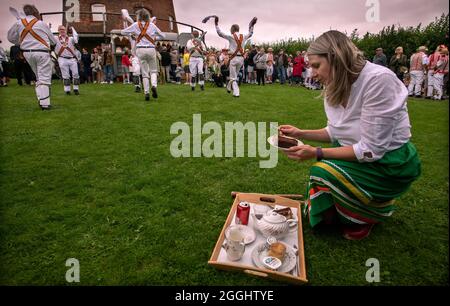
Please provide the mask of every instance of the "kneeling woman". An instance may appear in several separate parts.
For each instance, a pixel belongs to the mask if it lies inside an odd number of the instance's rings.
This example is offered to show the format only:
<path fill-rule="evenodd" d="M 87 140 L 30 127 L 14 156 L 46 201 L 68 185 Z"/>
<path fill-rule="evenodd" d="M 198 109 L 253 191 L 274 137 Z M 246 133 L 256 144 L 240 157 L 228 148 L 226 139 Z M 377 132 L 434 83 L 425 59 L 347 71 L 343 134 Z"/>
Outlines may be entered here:
<path fill-rule="evenodd" d="M 405 193 L 421 173 L 420 161 L 414 145 L 410 141 L 411 135 L 407 104 L 408 92 L 404 85 L 393 72 L 386 68 L 366 61 L 362 54 L 344 34 L 337 31 L 329 31 L 322 35 L 309 46 L 308 53 L 309 62 L 313 70 L 313 76 L 325 85 L 324 96 L 325 110 L 328 122 L 325 128 L 317 130 L 304 130 L 288 125 L 279 126 L 281 133 L 298 139 L 333 143 L 331 148 L 314 147 L 307 145 L 293 147 L 286 151 L 289 158 L 300 161 L 317 158 L 318 162 L 313 165 L 310 171 L 305 212 L 312 227 L 322 222 L 329 223 L 339 220 L 343 225 L 344 238 L 355 240 L 368 236 L 373 225 L 385 221 L 394 211 L 394 199 Z"/>

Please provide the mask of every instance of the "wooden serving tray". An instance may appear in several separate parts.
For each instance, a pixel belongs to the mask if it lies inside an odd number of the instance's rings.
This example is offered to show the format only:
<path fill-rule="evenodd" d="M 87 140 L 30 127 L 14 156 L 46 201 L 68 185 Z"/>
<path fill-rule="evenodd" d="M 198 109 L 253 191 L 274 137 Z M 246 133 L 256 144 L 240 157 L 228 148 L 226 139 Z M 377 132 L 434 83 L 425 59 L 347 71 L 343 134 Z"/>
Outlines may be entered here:
<path fill-rule="evenodd" d="M 303 284 L 307 282 L 304 249 L 304 245 L 302 228 L 301 209 L 299 201 L 276 195 L 249 193 L 232 193 L 232 196 L 235 197 L 233 204 L 214 248 L 212 254 L 208 263 L 218 269 L 230 271 L 244 272 L 244 273 L 261 277 L 273 279 L 279 281 L 287 282 L 297 284 Z M 298 275 L 293 275 L 289 273 L 286 273 L 259 268 L 255 266 L 226 260 L 219 260 L 219 256 L 225 239 L 225 231 L 233 222 L 236 210 L 238 205 L 241 201 L 245 201 L 260 205 L 281 205 L 297 209 L 296 214 L 298 222 L 297 231 L 297 237 L 298 255 L 297 260 L 298 270 Z"/>

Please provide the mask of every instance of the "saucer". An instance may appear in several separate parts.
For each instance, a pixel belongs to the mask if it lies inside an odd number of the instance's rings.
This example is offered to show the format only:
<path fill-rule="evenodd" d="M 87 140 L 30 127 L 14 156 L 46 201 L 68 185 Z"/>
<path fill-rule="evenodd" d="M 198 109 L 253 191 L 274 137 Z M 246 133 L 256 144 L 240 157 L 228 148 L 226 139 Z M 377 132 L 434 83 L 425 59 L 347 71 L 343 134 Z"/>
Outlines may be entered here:
<path fill-rule="evenodd" d="M 286 247 L 286 252 L 281 265 L 276 271 L 280 272 L 287 273 L 294 269 L 297 263 L 297 257 L 293 248 L 290 246 L 283 243 Z M 266 247 L 266 243 L 264 242 L 254 247 L 251 256 L 253 261 L 255 265 L 259 268 L 268 269 L 263 263 L 265 258 L 269 257 L 268 252 L 269 251 Z"/>
<path fill-rule="evenodd" d="M 238 225 L 234 224 L 227 228 L 225 232 L 225 236 L 227 239 L 228 240 L 229 239 L 229 235 L 230 227 L 236 227 L 244 236 L 244 242 L 246 245 L 252 243 L 256 238 L 256 234 L 254 230 L 250 227 L 246 225 Z"/>

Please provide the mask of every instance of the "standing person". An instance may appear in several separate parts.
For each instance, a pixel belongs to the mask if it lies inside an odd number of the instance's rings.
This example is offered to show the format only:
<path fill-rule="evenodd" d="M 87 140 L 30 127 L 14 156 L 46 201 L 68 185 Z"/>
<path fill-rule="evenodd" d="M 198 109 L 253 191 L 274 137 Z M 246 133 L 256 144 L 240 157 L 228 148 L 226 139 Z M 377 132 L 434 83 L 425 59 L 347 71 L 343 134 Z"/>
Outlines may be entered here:
<path fill-rule="evenodd" d="M 297 51 L 296 56 L 293 61 L 293 82 L 298 85 L 301 84 L 302 80 L 302 74 L 304 70 L 305 64 L 304 58 L 303 57 L 300 51 Z"/>
<path fill-rule="evenodd" d="M 91 65 L 92 64 L 91 55 L 86 48 L 82 48 L 81 62 L 82 62 L 83 67 L 82 71 L 83 81 L 87 83 L 90 82 L 92 82 L 92 78 Z"/>
<path fill-rule="evenodd" d="M 270 46 L 268 49 L 267 58 L 267 64 L 266 75 L 267 83 L 270 84 L 272 83 L 273 65 L 274 61 L 273 53 L 273 50 Z"/>
<path fill-rule="evenodd" d="M 21 51 L 19 46 L 15 45 L 12 45 L 10 49 L 10 57 L 14 64 L 14 68 L 16 77 L 17 79 L 18 85 L 22 86 L 23 84 L 22 78 L 25 77 L 25 80 L 26 84 L 30 85 L 31 80 L 31 76 L 27 76 L 26 69 L 26 64 L 27 64 L 25 59 L 23 56 L 23 52 Z"/>
<path fill-rule="evenodd" d="M 185 85 L 190 85 L 190 82 L 191 78 L 189 66 L 190 56 L 189 50 L 186 48 L 184 48 L 184 51 L 182 59 L 182 63 L 185 74 Z"/>
<path fill-rule="evenodd" d="M 0 46 L 0 76 L 2 83 L 3 86 L 7 86 L 7 80 L 8 74 L 7 69 L 7 65 L 8 59 L 5 50 Z M 0 45 L 2 42 L 0 39 Z"/>
<path fill-rule="evenodd" d="M 170 52 L 171 64 L 170 62 L 171 72 L 172 79 L 176 81 L 176 74 L 175 72 L 179 63 L 179 53 L 177 49 L 176 48 L 172 48 L 172 49 Z"/>
<path fill-rule="evenodd" d="M 292 85 L 293 73 L 293 64 L 294 66 L 292 55 L 288 55 L 288 66 L 286 70 L 286 76 L 289 84 Z"/>
<path fill-rule="evenodd" d="M 222 82 L 223 84 L 228 84 L 230 76 L 229 64 L 230 58 L 229 54 L 228 53 L 228 49 L 222 49 L 222 52 L 220 56 L 219 55 L 220 72 L 221 70 Z M 226 88 L 227 85 L 225 85 Z"/>
<path fill-rule="evenodd" d="M 57 41 L 46 24 L 40 20 L 40 14 L 35 6 L 26 4 L 23 8 L 26 17 L 19 20 L 8 30 L 8 40 L 12 43 L 20 46 L 25 58 L 36 76 L 36 93 L 39 104 L 42 110 L 49 110 L 51 106 L 50 97 L 50 91 L 52 72 L 52 65 L 50 53 L 51 45 L 55 45 Z"/>
<path fill-rule="evenodd" d="M 204 78 L 205 80 L 204 71 L 204 58 L 206 47 L 205 47 L 201 37 L 199 37 L 199 31 L 193 31 L 192 34 L 193 37 L 187 43 L 186 47 L 190 53 L 189 64 L 189 68 L 191 75 L 191 90 L 193 91 L 195 90 L 197 75 L 198 77 L 198 82 L 202 91 L 204 90 Z"/>
<path fill-rule="evenodd" d="M 285 54 L 283 49 L 282 48 L 279 52 L 276 62 L 276 65 L 277 75 L 280 81 L 280 84 L 285 84 L 287 75 L 288 61 L 288 56 Z"/>
<path fill-rule="evenodd" d="M 257 76 L 257 84 L 261 86 L 261 82 L 264 87 L 265 83 L 265 77 L 267 66 L 267 56 L 263 47 L 260 47 L 259 52 L 254 56 L 253 61 L 255 65 Z"/>
<path fill-rule="evenodd" d="M 169 83 L 170 81 L 170 72 L 171 58 L 170 53 L 165 45 L 162 49 L 161 53 L 160 51 L 161 57 L 161 66 L 162 78 L 163 78 L 165 82 Z"/>
<path fill-rule="evenodd" d="M 257 47 L 253 44 L 252 44 L 248 55 L 247 68 L 247 83 L 252 84 L 256 84 L 257 80 L 256 82 L 257 72 L 256 74 L 254 59 L 255 57 L 258 53 Z"/>
<path fill-rule="evenodd" d="M 128 50 L 125 50 L 125 52 L 122 56 L 121 60 L 123 75 L 123 84 L 130 84 L 130 68 L 131 64 L 130 59 L 128 55 Z"/>
<path fill-rule="evenodd" d="M 444 79 L 445 75 L 447 75 L 449 71 L 449 64 L 448 51 L 447 47 L 443 47 L 440 52 L 440 56 L 433 71 L 433 78 L 434 76 L 433 85 L 435 93 L 433 97 L 434 100 L 441 100 L 443 93 Z"/>
<path fill-rule="evenodd" d="M 344 238 L 352 240 L 363 239 L 369 235 L 374 225 L 386 221 L 395 209 L 394 201 L 408 190 L 421 173 L 421 163 L 415 147 L 411 142 L 411 128 L 407 106 L 407 89 L 394 73 L 386 68 L 366 61 L 363 55 L 346 35 L 337 31 L 330 31 L 323 34 L 312 43 L 308 50 L 309 61 L 313 69 L 313 76 L 325 85 L 324 102 L 327 124 L 325 128 L 317 130 L 306 130 L 287 125 L 280 126 L 281 133 L 299 139 L 332 143 L 330 148 L 313 147 L 308 145 L 301 145 L 289 148 L 285 152 L 289 158 L 297 161 L 317 159 L 310 170 L 304 213 L 307 217 L 312 228 L 321 223 L 331 223 L 340 221 Z"/>
<path fill-rule="evenodd" d="M 389 67 L 397 76 L 401 81 L 403 81 L 403 77 L 407 70 L 408 70 L 407 65 L 407 59 L 406 55 L 403 54 L 403 47 L 400 46 L 396 48 L 395 53 L 391 58 L 389 63 Z"/>
<path fill-rule="evenodd" d="M 92 72 L 93 84 L 102 82 L 102 56 L 99 51 L 100 49 L 96 47 L 97 48 L 94 48 L 92 53 L 91 55 L 91 59 L 92 63 L 91 64 Z"/>
<path fill-rule="evenodd" d="M 426 71 L 428 62 L 428 58 L 425 52 L 427 52 L 427 48 L 424 46 L 420 46 L 417 50 L 417 52 L 412 55 L 410 59 L 410 72 L 409 70 L 410 78 L 410 82 L 408 88 L 408 93 L 411 98 L 414 94 L 417 99 L 421 97 L 422 84 L 424 80 L 424 72 Z"/>
<path fill-rule="evenodd" d="M 101 84 L 113 84 L 113 58 L 110 46 L 105 46 L 104 51 L 103 49 L 102 63 L 104 76 L 104 80 Z"/>
<path fill-rule="evenodd" d="M 243 58 L 244 52 L 243 48 L 248 40 L 253 34 L 253 28 L 257 21 L 256 16 L 252 19 L 249 25 L 249 31 L 247 35 L 239 34 L 239 25 L 233 24 L 230 29 L 231 35 L 228 35 L 222 32 L 218 26 L 219 18 L 215 16 L 215 23 L 217 34 L 221 37 L 229 41 L 229 50 L 230 54 L 229 61 L 229 67 L 230 79 L 227 85 L 227 90 L 229 93 L 233 91 L 233 97 L 239 97 L 240 95 L 239 87 L 237 83 L 238 78 L 238 74 L 242 67 L 244 63 L 244 59 Z"/>
<path fill-rule="evenodd" d="M 429 57 L 427 69 L 428 69 L 427 74 L 427 88 L 426 99 L 430 99 L 433 97 L 434 81 L 435 80 L 434 75 L 434 71 L 437 63 L 440 59 L 441 55 L 441 50 L 445 48 L 445 46 L 443 45 L 439 45 L 436 49 L 436 51 Z"/>
<path fill-rule="evenodd" d="M 58 62 L 63 80 L 64 90 L 67 95 L 71 95 L 71 83 L 73 83 L 73 90 L 75 95 L 79 95 L 79 88 L 80 80 L 78 66 L 78 62 L 77 57 L 75 51 L 75 46 L 78 42 L 78 34 L 72 26 L 72 37 L 67 36 L 67 30 L 64 25 L 59 25 L 58 30 L 59 34 L 57 38 L 57 43 L 55 48 L 55 52 L 58 58 Z M 73 81 L 71 82 L 70 78 L 71 74 Z"/>
<path fill-rule="evenodd" d="M 154 24 L 150 22 L 150 13 L 145 9 L 140 9 L 137 13 L 137 21 L 127 28 L 121 31 L 121 35 L 131 35 L 133 34 L 137 36 L 136 43 L 136 54 L 140 62 L 145 98 L 148 102 L 150 98 L 149 94 L 150 86 L 150 81 L 151 83 L 152 98 L 157 98 L 157 87 L 158 65 L 156 56 L 155 43 L 156 39 L 164 39 L 165 37 L 159 28 Z"/>
<path fill-rule="evenodd" d="M 182 63 L 178 62 L 174 72 L 175 76 L 175 80 L 176 84 L 180 85 L 181 83 L 181 81 L 182 75 L 184 71 L 182 67 L 181 68 L 181 64 Z"/>
<path fill-rule="evenodd" d="M 386 67 L 387 65 L 387 58 L 385 54 L 384 55 L 383 50 L 382 48 L 378 48 L 377 47 L 375 57 L 374 55 L 372 63 L 377 64 Z"/>
<path fill-rule="evenodd" d="M 133 82 L 135 86 L 135 92 L 139 93 L 141 90 L 141 71 L 139 59 L 136 55 L 133 54 L 131 57 L 131 61 L 132 65 L 131 67 L 131 71 L 133 75 Z"/>

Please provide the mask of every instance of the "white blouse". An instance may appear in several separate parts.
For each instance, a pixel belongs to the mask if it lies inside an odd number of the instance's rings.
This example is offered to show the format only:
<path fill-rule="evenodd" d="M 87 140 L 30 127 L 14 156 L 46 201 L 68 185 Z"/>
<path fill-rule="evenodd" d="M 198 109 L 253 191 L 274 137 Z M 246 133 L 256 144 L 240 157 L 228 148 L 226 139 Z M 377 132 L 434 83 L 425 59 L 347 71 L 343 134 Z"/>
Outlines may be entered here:
<path fill-rule="evenodd" d="M 328 121 L 326 129 L 332 141 L 338 141 L 343 147 L 352 145 L 357 159 L 361 162 L 373 162 L 382 158 L 385 153 L 399 148 L 411 138 L 411 128 L 407 108 L 407 102 L 408 92 L 405 86 L 391 70 L 382 66 L 367 62 L 357 79 L 353 84 L 347 107 L 339 106 L 335 107 L 328 105 L 325 98 L 325 110 Z"/>

